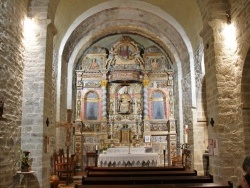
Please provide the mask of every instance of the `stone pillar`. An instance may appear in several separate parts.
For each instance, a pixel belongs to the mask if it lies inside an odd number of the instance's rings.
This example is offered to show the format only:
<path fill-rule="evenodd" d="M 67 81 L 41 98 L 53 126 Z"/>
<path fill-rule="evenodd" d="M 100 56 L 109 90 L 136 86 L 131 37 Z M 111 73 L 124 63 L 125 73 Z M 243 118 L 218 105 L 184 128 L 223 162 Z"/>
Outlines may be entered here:
<path fill-rule="evenodd" d="M 174 119 L 170 119 L 168 122 L 168 135 L 167 139 L 168 143 L 168 165 L 171 165 L 172 163 L 172 159 L 171 161 L 172 157 L 173 157 L 177 155 L 176 140 L 176 128 L 175 121 Z"/>
<path fill-rule="evenodd" d="M 206 77 L 207 115 L 209 122 L 213 117 L 214 123 L 213 127 L 208 123 L 208 139 L 217 139 L 218 147 L 218 155 L 210 156 L 209 159 L 210 163 L 209 167 L 209 171 L 213 176 L 215 181 L 222 181 L 235 180 L 238 175 L 234 165 L 242 163 L 243 149 L 238 146 L 242 146 L 242 139 L 243 131 L 241 125 L 241 117 L 239 117 L 238 109 L 242 108 L 241 104 L 237 101 L 238 97 L 236 91 L 238 87 L 236 83 L 238 52 L 234 45 L 236 41 L 236 35 L 232 30 L 226 35 L 225 31 L 226 28 L 231 27 L 231 29 L 235 29 L 227 20 L 230 10 L 225 8 L 227 6 L 222 6 L 221 2 L 215 1 L 211 1 L 211 18 L 207 25 L 204 25 L 201 33 L 205 46 L 204 52 Z M 227 44 L 227 39 L 232 40 L 230 45 Z M 232 182 L 236 185 L 240 182 Z"/>
<path fill-rule="evenodd" d="M 33 160 L 31 168 L 35 171 L 36 177 L 39 183 L 40 187 L 49 187 L 50 172 L 50 159 L 51 153 L 45 151 L 46 144 L 45 141 L 51 138 L 50 132 L 53 132 L 51 125 L 46 126 L 46 119 L 51 114 L 52 104 L 52 92 L 51 88 L 52 82 L 52 48 L 50 49 L 52 42 L 52 36 L 48 34 L 47 27 L 51 20 L 41 19 L 29 18 L 32 25 L 29 29 L 30 34 L 25 37 L 25 52 L 24 74 L 23 79 L 24 85 L 22 111 L 22 122 L 21 145 L 21 149 L 30 151 L 30 156 Z"/>

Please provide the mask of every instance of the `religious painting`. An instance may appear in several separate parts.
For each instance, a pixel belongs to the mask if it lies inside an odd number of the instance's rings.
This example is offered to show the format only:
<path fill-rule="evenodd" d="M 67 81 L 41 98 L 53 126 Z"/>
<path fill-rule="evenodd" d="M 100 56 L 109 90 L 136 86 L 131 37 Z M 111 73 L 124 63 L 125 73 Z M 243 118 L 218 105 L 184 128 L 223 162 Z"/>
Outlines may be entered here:
<path fill-rule="evenodd" d="M 95 58 L 91 59 L 90 60 L 89 67 L 87 68 L 92 69 L 100 69 L 101 65 L 100 66 L 100 62 L 97 62 L 99 61 Z"/>
<path fill-rule="evenodd" d="M 88 120 L 97 120 L 98 118 L 98 97 L 97 93 L 93 92 L 90 92 L 86 94 L 85 102 L 86 106 L 85 113 L 85 119 Z"/>
<path fill-rule="evenodd" d="M 152 113 L 153 119 L 165 119 L 165 111 L 164 96 L 162 92 L 158 91 L 157 91 L 153 93 L 152 100 Z"/>
<path fill-rule="evenodd" d="M 145 136 L 145 141 L 146 143 L 150 142 L 150 136 Z"/>
<path fill-rule="evenodd" d="M 136 49 L 132 48 L 134 47 L 128 44 L 124 43 L 122 44 L 117 48 L 116 49 L 117 51 L 117 55 L 124 60 L 129 60 L 133 59 L 133 54 L 135 50 Z"/>

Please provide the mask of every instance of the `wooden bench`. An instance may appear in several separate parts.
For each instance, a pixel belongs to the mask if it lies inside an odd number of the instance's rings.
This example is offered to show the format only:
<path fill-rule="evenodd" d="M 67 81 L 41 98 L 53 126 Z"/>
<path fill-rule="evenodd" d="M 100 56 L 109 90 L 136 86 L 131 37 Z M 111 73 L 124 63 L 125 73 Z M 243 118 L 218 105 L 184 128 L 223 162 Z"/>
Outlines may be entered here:
<path fill-rule="evenodd" d="M 85 185 L 118 185 L 137 184 L 170 184 L 189 183 L 213 183 L 213 177 L 211 176 L 150 176 L 150 178 L 141 176 L 137 176 L 139 177 L 92 177 L 83 177 L 82 180 L 82 184 Z"/>
<path fill-rule="evenodd" d="M 211 183 L 184 183 L 182 184 L 154 184 L 153 187 L 156 188 L 193 188 L 232 188 L 234 187 L 230 184 Z M 152 184 L 146 185 L 147 184 L 139 185 L 109 185 L 105 184 L 107 185 L 76 185 L 75 188 L 112 188 L 152 188 Z"/>
<path fill-rule="evenodd" d="M 197 176 L 197 171 L 193 170 L 179 171 L 162 171 L 164 170 L 156 171 L 141 171 L 138 170 L 134 171 L 89 171 L 87 174 L 88 177 L 129 177 L 142 176 L 146 177 L 161 176 Z"/>

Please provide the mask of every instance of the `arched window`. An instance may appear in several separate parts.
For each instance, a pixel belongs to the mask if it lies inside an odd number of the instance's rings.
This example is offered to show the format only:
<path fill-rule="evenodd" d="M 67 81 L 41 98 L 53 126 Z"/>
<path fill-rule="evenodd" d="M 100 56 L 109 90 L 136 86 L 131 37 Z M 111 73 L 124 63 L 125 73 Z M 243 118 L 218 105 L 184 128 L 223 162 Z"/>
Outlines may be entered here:
<path fill-rule="evenodd" d="M 152 113 L 153 119 L 165 119 L 165 107 L 164 103 L 165 104 L 164 96 L 161 91 L 157 91 L 153 93 L 152 100 Z"/>
<path fill-rule="evenodd" d="M 85 111 L 85 119 L 88 120 L 97 120 L 98 118 L 98 96 L 95 92 L 91 91 L 92 92 L 87 93 L 85 99 L 86 108 Z"/>

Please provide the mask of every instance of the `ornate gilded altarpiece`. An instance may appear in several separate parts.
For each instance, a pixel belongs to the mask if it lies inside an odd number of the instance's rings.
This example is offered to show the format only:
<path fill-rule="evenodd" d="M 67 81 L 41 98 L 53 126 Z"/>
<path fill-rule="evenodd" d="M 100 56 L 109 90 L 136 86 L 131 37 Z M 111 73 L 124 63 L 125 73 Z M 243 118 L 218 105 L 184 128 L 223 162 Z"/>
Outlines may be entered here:
<path fill-rule="evenodd" d="M 160 155 L 160 165 L 163 165 L 163 149 L 166 149 L 166 163 L 170 165 L 172 157 L 176 155 L 176 129 L 175 120 L 173 116 L 174 112 L 173 89 L 173 77 L 172 64 L 167 55 L 163 53 L 155 46 L 151 46 L 144 49 L 129 37 L 125 35 L 109 49 L 102 47 L 93 47 L 80 58 L 76 74 L 76 97 L 75 120 L 80 125 L 75 128 L 74 139 L 74 151 L 79 154 L 78 159 L 82 166 L 86 166 L 86 152 L 95 152 L 95 149 L 102 150 L 108 147 L 128 147 L 129 144 L 134 147 L 152 147 L 152 150 Z"/>

